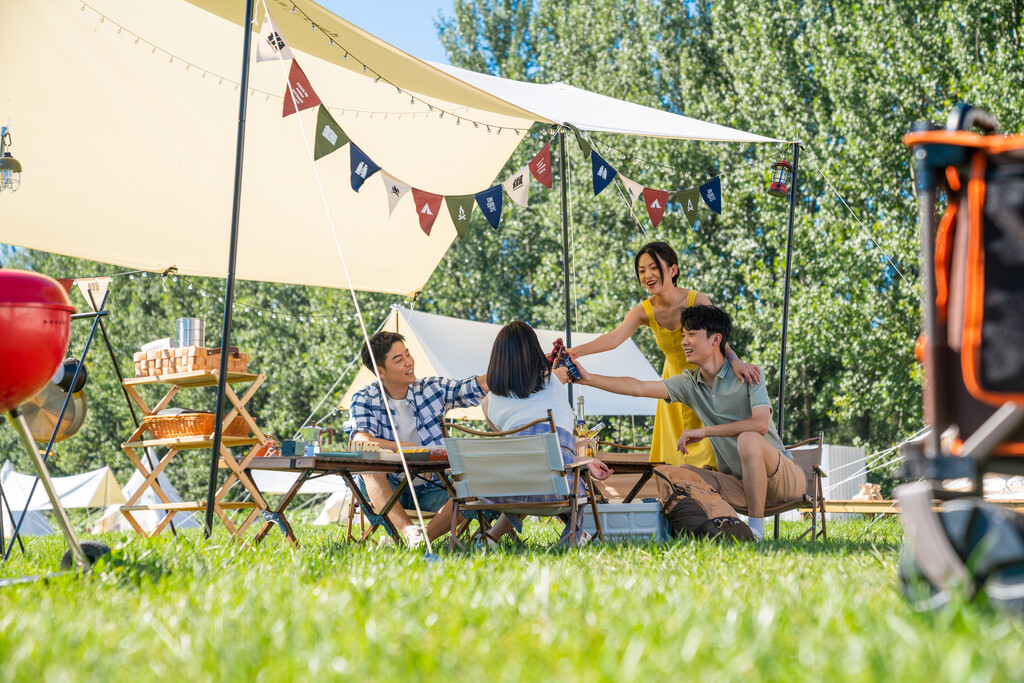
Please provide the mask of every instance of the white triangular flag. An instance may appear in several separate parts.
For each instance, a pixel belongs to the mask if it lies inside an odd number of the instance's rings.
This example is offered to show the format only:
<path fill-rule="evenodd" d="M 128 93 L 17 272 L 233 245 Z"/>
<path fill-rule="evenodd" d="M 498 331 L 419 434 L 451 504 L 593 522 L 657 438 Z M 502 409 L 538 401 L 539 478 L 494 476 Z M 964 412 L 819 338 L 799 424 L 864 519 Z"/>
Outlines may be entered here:
<path fill-rule="evenodd" d="M 387 191 L 389 204 L 389 218 L 392 214 L 397 204 L 404 195 L 410 190 L 412 186 L 399 180 L 382 170 L 381 169 L 380 175 L 383 180 Z"/>
<path fill-rule="evenodd" d="M 530 177 L 529 164 L 524 166 L 502 183 L 504 190 L 515 203 L 524 207 L 528 207 Z"/>
<path fill-rule="evenodd" d="M 635 203 L 640 197 L 643 187 L 642 185 L 624 176 L 620 172 L 618 176 L 630 198 L 631 203 Z"/>
<path fill-rule="evenodd" d="M 107 289 L 113 277 L 82 278 L 77 279 L 76 283 L 82 294 L 92 311 L 97 311 L 99 306 L 103 304 Z"/>
<path fill-rule="evenodd" d="M 260 38 L 257 49 L 257 62 L 275 60 L 279 59 L 278 55 L 283 59 L 295 59 L 291 52 L 268 9 L 261 28 Z"/>

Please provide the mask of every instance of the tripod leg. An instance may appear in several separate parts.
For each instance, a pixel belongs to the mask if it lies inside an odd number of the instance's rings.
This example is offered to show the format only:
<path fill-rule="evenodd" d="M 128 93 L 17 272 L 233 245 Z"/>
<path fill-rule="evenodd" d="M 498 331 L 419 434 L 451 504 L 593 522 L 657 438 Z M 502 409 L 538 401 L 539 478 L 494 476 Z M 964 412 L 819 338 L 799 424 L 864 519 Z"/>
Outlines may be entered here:
<path fill-rule="evenodd" d="M 44 460 L 40 455 L 22 415 L 16 409 L 12 409 L 8 415 L 23 444 L 27 449 L 36 468 L 39 480 L 42 484 L 50 500 L 55 515 L 76 562 L 81 567 L 86 569 L 89 565 L 88 560 L 79 542 L 65 510 L 54 487 Z"/>

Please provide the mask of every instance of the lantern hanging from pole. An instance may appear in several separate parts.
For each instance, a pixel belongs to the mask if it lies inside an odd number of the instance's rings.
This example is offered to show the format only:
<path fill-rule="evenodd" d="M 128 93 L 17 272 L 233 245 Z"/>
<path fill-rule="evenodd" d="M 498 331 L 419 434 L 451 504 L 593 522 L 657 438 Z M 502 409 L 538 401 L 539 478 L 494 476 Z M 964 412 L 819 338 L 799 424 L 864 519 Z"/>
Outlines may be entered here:
<path fill-rule="evenodd" d="M 786 197 L 789 193 L 789 188 L 792 177 L 792 165 L 788 162 L 784 160 L 772 164 L 771 169 L 770 179 L 766 190 L 769 195 L 780 197 Z"/>
<path fill-rule="evenodd" d="M 0 127 L 0 193 L 4 190 L 16 191 L 20 185 L 22 168 L 20 163 L 11 154 L 7 149 L 10 145 L 11 140 L 8 126 Z"/>

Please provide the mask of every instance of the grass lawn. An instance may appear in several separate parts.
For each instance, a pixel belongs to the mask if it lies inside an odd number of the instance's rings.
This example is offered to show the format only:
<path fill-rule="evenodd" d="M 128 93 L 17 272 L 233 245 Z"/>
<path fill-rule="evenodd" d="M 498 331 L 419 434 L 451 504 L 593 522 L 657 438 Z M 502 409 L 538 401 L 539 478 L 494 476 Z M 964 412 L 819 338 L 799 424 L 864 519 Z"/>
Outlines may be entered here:
<path fill-rule="evenodd" d="M 527 547 L 447 554 L 430 563 L 419 552 L 345 544 L 340 528 L 296 525 L 302 548 L 292 550 L 276 532 L 258 549 L 238 547 L 219 531 L 209 543 L 194 532 L 145 540 L 125 534 L 102 538 L 119 550 L 90 577 L 64 575 L 49 581 L 0 589 L 0 679 L 21 681 L 170 679 L 175 680 L 405 679 L 420 680 L 517 680 L 966 681 L 1023 679 L 1024 623 L 972 604 L 961 604 L 936 614 L 916 614 L 899 593 L 897 571 L 901 531 L 896 519 L 871 525 L 858 521 L 831 524 L 829 541 L 815 545 L 785 541 L 743 546 L 690 541 L 547 551 L 544 545 L 556 533 L 553 525 L 529 521 Z M 16 551 L 0 573 L 4 577 L 53 572 L 65 547 L 59 536 L 27 539 L 27 557 Z"/>

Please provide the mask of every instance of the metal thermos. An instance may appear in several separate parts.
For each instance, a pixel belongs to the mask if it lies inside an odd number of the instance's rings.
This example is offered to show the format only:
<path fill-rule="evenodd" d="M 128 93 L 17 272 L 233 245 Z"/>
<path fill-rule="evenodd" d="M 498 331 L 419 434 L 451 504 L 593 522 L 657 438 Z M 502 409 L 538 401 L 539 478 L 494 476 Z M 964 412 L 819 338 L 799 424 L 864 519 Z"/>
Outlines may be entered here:
<path fill-rule="evenodd" d="M 205 324 L 203 319 L 199 318 L 180 318 L 175 321 L 176 337 L 176 347 L 185 347 L 194 346 L 205 347 Z"/>

